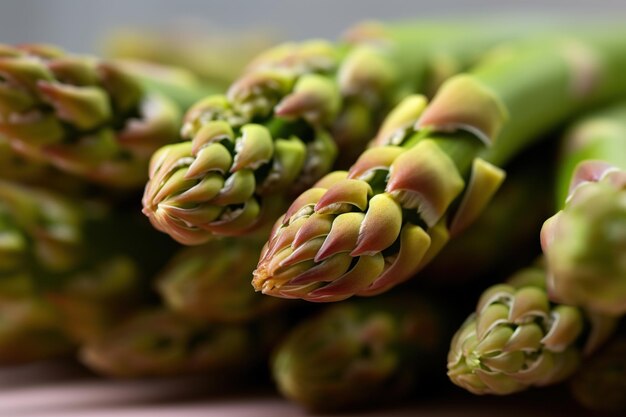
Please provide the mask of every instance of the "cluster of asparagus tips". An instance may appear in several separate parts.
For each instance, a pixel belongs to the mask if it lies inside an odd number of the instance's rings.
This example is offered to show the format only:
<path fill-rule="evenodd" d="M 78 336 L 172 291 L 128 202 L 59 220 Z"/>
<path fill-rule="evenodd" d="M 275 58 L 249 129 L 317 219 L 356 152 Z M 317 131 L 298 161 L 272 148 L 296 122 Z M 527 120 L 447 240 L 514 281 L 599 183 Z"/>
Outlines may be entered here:
<path fill-rule="evenodd" d="M 428 107 L 420 97 L 409 97 L 390 114 L 374 141 L 375 146 L 364 152 L 348 172 L 337 172 L 330 174 L 299 196 L 275 226 L 260 259 L 253 282 L 256 289 L 270 295 L 299 298 L 314 301 L 336 301 L 356 295 L 376 295 L 409 278 L 433 257 L 450 237 L 460 232 L 480 214 L 502 181 L 504 174 L 490 163 L 502 164 L 542 134 L 588 106 L 626 95 L 626 84 L 623 77 L 624 55 L 616 52 L 626 44 L 621 38 L 602 35 L 569 39 L 553 38 L 539 44 L 532 42 L 491 57 L 467 73 L 451 77 L 444 83 Z M 525 88 L 517 88 L 512 80 L 518 80 Z M 537 67 L 546 68 L 541 71 L 527 71 Z"/>
<path fill-rule="evenodd" d="M 559 382 L 571 376 L 578 368 L 582 354 L 590 354 L 610 336 L 616 326 L 616 320 L 610 317 L 587 313 L 576 307 L 550 302 L 545 286 L 546 274 L 542 268 L 528 268 L 517 273 L 505 284 L 498 284 L 487 289 L 481 296 L 475 312 L 465 321 L 452 340 L 448 357 L 448 374 L 453 383 L 475 394 L 490 394 L 505 395 L 524 390 L 532 386 L 544 386 Z"/>
<path fill-rule="evenodd" d="M 114 64 L 89 57 L 68 54 L 54 46 L 44 45 L 30 45 L 14 46 L 2 45 L 0 49 L 0 132 L 16 151 L 28 159 L 41 162 L 86 179 L 110 186 L 123 187 L 137 186 L 145 181 L 145 172 L 150 155 L 160 146 L 176 140 L 180 121 L 180 113 L 177 107 L 164 97 L 146 93 L 137 80 L 127 74 Z"/>
<path fill-rule="evenodd" d="M 188 111 L 182 133 L 188 141 L 160 149 L 153 157 L 150 168 L 150 177 L 143 200 L 144 211 L 156 228 L 167 233 L 183 244 L 202 244 L 216 235 L 243 235 L 263 223 L 267 200 L 280 193 L 289 193 L 308 186 L 330 170 L 337 154 L 337 148 L 329 132 L 329 125 L 337 118 L 342 106 L 342 90 L 361 91 L 350 84 L 357 78 L 365 83 L 367 68 L 378 68 L 374 65 L 359 66 L 353 61 L 361 59 L 357 50 L 342 60 L 337 46 L 323 41 L 313 41 L 302 44 L 288 44 L 274 48 L 258 57 L 243 76 L 231 86 L 227 96 L 211 96 L 199 102 Z M 338 85 L 334 78 L 337 73 L 343 74 Z"/>
<path fill-rule="evenodd" d="M 73 346 L 63 328 L 62 315 L 40 294 L 39 288 L 52 285 L 50 277 L 62 276 L 82 262 L 82 224 L 84 216 L 80 209 L 64 199 L 50 193 L 0 180 L 0 364 L 14 364 L 52 357 L 68 353 Z"/>
<path fill-rule="evenodd" d="M 217 235 L 243 235 L 262 224 L 272 224 L 265 207 L 275 194 L 294 194 L 307 188 L 330 171 L 337 156 L 339 166 L 349 166 L 365 147 L 383 118 L 399 100 L 411 93 L 424 92 L 429 76 L 443 71 L 428 71 L 441 56 L 449 65 L 449 74 L 464 68 L 480 54 L 505 36 L 502 30 L 484 31 L 476 27 L 454 31 L 419 24 L 412 26 L 363 25 L 349 32 L 346 43 L 331 43 L 320 40 L 280 45 L 261 54 L 231 87 L 225 96 L 217 95 L 201 100 L 188 111 L 182 133 L 187 142 L 162 148 L 152 159 L 149 182 L 143 199 L 144 211 L 155 227 L 186 245 L 202 244 Z"/>
<path fill-rule="evenodd" d="M 409 96 L 394 109 L 383 124 L 375 140 L 376 145 L 363 153 L 348 172 L 340 171 L 329 174 L 297 198 L 275 225 L 255 271 L 253 283 L 256 289 L 266 294 L 289 298 L 301 298 L 311 301 L 337 301 L 356 295 L 377 295 L 409 278 L 434 257 L 452 235 L 459 233 L 475 219 L 497 189 L 504 177 L 503 172 L 481 159 L 471 157 L 485 145 L 471 134 L 460 134 L 454 139 L 432 136 L 429 128 L 421 128 L 435 123 L 441 108 L 436 100 L 425 112 L 426 100 L 421 96 Z M 502 120 L 503 112 L 489 92 L 473 90 L 486 117 L 496 124 Z M 447 152 L 450 143 L 464 147 L 463 161 L 455 161 Z M 450 90 L 472 90 L 472 84 L 461 79 Z M 458 198 L 462 200 L 456 209 L 450 209 Z M 464 177 L 468 171 L 473 172 L 467 182 Z"/>

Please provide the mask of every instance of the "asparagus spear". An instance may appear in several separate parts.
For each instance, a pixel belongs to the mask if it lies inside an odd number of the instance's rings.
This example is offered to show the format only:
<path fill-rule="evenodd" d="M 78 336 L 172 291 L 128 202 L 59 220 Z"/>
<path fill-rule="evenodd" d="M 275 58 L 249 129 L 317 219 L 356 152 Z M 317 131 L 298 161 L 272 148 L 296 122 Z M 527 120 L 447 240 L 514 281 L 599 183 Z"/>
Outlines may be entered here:
<path fill-rule="evenodd" d="M 353 43 L 333 43 L 318 41 L 282 45 L 260 55 L 230 88 L 226 96 L 211 96 L 193 106 L 187 113 L 182 133 L 188 142 L 163 147 L 152 156 L 150 176 L 143 199 L 144 211 L 154 226 L 183 244 L 194 245 L 203 243 L 218 235 L 243 235 L 269 221 L 268 209 L 276 195 L 298 192 L 331 170 L 338 148 L 349 164 L 370 138 L 383 116 L 399 100 L 411 92 L 426 90 L 446 76 L 464 69 L 498 41 L 520 34 L 521 29 L 485 27 L 479 24 L 460 24 L 437 25 L 421 23 L 383 26 L 367 25 L 353 30 L 348 37 Z"/>
<path fill-rule="evenodd" d="M 551 297 L 565 303 L 581 306 L 608 314 L 621 315 L 626 313 L 626 214 L 626 105 L 622 104 L 590 116 L 573 127 L 565 140 L 564 153 L 559 169 L 560 188 L 559 202 L 563 209 L 546 221 L 541 232 L 541 239 L 550 272 L 548 283 Z"/>
<path fill-rule="evenodd" d="M 5 294 L 0 301 L 0 307 L 12 311 L 17 311 L 17 306 L 23 306 L 23 315 L 11 313 L 15 318 L 8 317 L 7 322 L 12 324 L 14 333 L 19 331 L 20 325 L 28 333 L 30 316 L 40 321 L 39 315 L 50 314 L 49 320 L 43 323 L 75 344 L 94 337 L 136 301 L 140 283 L 135 259 L 119 254 L 114 247 L 106 246 L 106 237 L 103 233 L 91 234 L 92 223 L 108 222 L 109 218 L 100 214 L 96 205 L 68 198 L 41 189 L 0 181 L 0 293 Z M 129 229 L 131 233 L 137 230 Z"/>
<path fill-rule="evenodd" d="M 88 214 L 78 205 L 53 193 L 0 180 L 0 212 L 4 219 L 0 224 L 3 238 L 0 249 L 2 264 L 9 262 L 12 264 L 11 272 L 22 270 L 47 271 L 50 275 L 70 272 L 82 263 L 85 252 L 83 245 L 83 226 L 87 219 Z"/>
<path fill-rule="evenodd" d="M 0 135 L 11 144 L 12 148 L 25 157 L 101 184 L 118 187 L 135 187 L 144 182 L 149 157 L 158 147 L 177 139 L 181 112 L 175 104 L 157 94 L 145 92 L 140 83 L 114 64 L 83 56 L 70 55 L 53 46 L 43 45 L 25 45 L 18 47 L 2 45 L 0 49 Z"/>
<path fill-rule="evenodd" d="M 262 243 L 255 239 L 223 239 L 200 246 L 183 249 L 174 257 L 159 275 L 157 279 L 157 287 L 168 309 L 183 316 L 211 322 L 245 322 L 266 313 L 274 311 L 285 304 L 276 299 L 269 298 L 256 293 L 249 284 Z"/>
<path fill-rule="evenodd" d="M 446 332 L 443 316 L 435 307 L 424 299 L 393 296 L 371 300 L 361 300 L 334 305 L 324 310 L 318 315 L 297 325 L 277 348 L 273 356 L 272 365 L 273 374 L 279 389 L 285 396 L 311 409 L 328 411 L 366 407 L 374 404 L 393 400 L 406 393 L 417 384 L 424 382 L 437 355 L 441 350 Z"/>
<path fill-rule="evenodd" d="M 545 285 L 546 275 L 544 268 L 535 267 L 522 270 L 511 277 L 506 284 L 495 285 L 483 292 L 475 312 L 465 321 L 452 340 L 448 358 L 448 375 L 453 383 L 475 394 L 491 394 L 506 395 L 526 389 L 532 386 L 544 386 L 559 382 L 573 375 L 580 363 L 581 354 L 591 354 L 611 335 L 617 323 L 615 318 L 586 312 L 579 308 L 562 304 L 554 304 L 549 301 Z"/>
<path fill-rule="evenodd" d="M 97 340 L 91 341 L 82 346 L 80 355 L 83 362 L 97 372 L 114 377 L 139 377 L 197 373 L 213 373 L 222 377 L 229 373 L 249 369 L 263 359 L 271 345 L 275 342 L 280 326 L 276 322 L 268 325 L 256 323 L 246 324 L 210 324 L 183 318 L 163 309 L 152 309 L 138 312 L 101 335 Z"/>
<path fill-rule="evenodd" d="M 538 137 L 585 108 L 626 95 L 626 79 L 622 76 L 626 63 L 626 38 L 618 34 L 599 33 L 551 38 L 519 45 L 487 60 L 468 73 L 455 76 L 445 82 L 429 106 L 419 95 L 408 98 L 391 113 L 375 140 L 376 146 L 364 152 L 349 172 L 337 172 L 329 174 L 295 200 L 284 216 L 277 221 L 256 270 L 253 285 L 265 294 L 316 301 L 337 301 L 356 295 L 375 295 L 383 292 L 412 276 L 433 258 L 451 237 L 455 236 L 474 220 L 486 205 L 504 177 L 502 171 L 490 163 L 501 165 Z"/>
<path fill-rule="evenodd" d="M 66 206 L 64 202 L 44 193 L 32 193 L 27 189 L 0 181 L 0 364 L 10 364 L 28 362 L 68 353 L 73 345 L 63 330 L 61 318 L 57 311 L 41 296 L 35 276 L 43 269 L 54 274 L 72 269 L 77 261 L 78 246 L 76 221 L 79 214 L 72 207 Z"/>
<path fill-rule="evenodd" d="M 576 400 L 584 406 L 592 410 L 617 412 L 626 410 L 626 354 L 626 339 L 622 336 L 612 341 L 605 347 L 591 358 L 583 363 L 578 373 L 571 379 L 571 390 Z"/>
<path fill-rule="evenodd" d="M 0 290 L 0 365 L 9 365 L 30 362 L 71 353 L 73 345 L 63 330 L 59 318 L 54 309 L 42 299 L 33 294 L 7 294 Z"/>

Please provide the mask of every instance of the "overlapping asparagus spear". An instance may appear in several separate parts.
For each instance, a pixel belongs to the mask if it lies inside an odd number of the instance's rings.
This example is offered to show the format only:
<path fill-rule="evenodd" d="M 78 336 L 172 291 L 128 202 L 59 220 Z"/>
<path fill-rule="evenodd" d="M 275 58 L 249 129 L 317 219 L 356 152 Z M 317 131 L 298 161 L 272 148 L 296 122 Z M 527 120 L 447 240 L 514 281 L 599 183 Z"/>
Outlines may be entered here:
<path fill-rule="evenodd" d="M 381 26 L 365 25 L 350 32 L 351 43 L 333 43 L 318 41 L 282 45 L 260 55 L 239 80 L 231 86 L 226 96 L 211 96 L 193 106 L 186 115 L 182 134 L 189 141 L 161 148 L 152 158 L 149 181 L 143 199 L 144 211 L 154 226 L 184 244 L 193 245 L 205 242 L 217 235 L 242 235 L 263 224 L 274 220 L 267 210 L 276 195 L 296 192 L 310 185 L 331 169 L 338 149 L 349 164 L 370 138 L 382 118 L 395 103 L 409 93 L 427 90 L 447 76 L 464 69 L 498 41 L 520 34 L 521 28 L 460 24 L 436 25 L 420 22 L 415 24 Z"/>
<path fill-rule="evenodd" d="M 246 370 L 256 365 L 266 357 L 268 351 L 282 332 L 282 327 L 277 321 L 272 323 L 258 323 L 228 324 L 205 323 L 184 318 L 164 309 L 149 309 L 135 314 L 105 332 L 98 338 L 82 346 L 81 358 L 86 365 L 100 373 L 117 377 L 132 377 L 163 376 L 176 374 L 209 373 L 224 376 L 238 371 Z"/>
<path fill-rule="evenodd" d="M 134 187 L 144 182 L 149 158 L 158 147 L 177 140 L 181 112 L 174 103 L 160 95 L 146 92 L 140 82 L 114 64 L 89 57 L 68 54 L 55 47 L 46 45 L 25 45 L 17 47 L 2 45 L 0 51 L 0 135 L 11 144 L 12 148 L 25 157 L 107 186 Z"/>
<path fill-rule="evenodd" d="M 564 142 L 564 153 L 559 169 L 559 204 L 571 178 L 570 194 L 565 201 L 563 210 L 545 223 L 542 232 L 542 243 L 546 254 L 547 278 L 544 269 L 529 269 L 516 275 L 508 285 L 494 286 L 483 293 L 475 314 L 463 325 L 452 342 L 448 365 L 450 378 L 457 384 L 475 393 L 507 394 L 534 385 L 547 385 L 569 377 L 578 367 L 583 344 L 588 355 L 610 334 L 624 300 L 623 294 L 624 276 L 620 269 L 624 251 L 626 208 L 619 196 L 624 193 L 625 174 L 615 167 L 608 169 L 610 161 L 621 165 L 626 155 L 626 108 L 619 106 L 585 118 L 571 129 Z M 593 370 L 586 370 L 587 378 L 593 378 Z M 589 323 L 591 329 L 584 330 L 585 320 Z"/>
<path fill-rule="evenodd" d="M 4 312 L 5 330 L 16 337 L 12 343 L 17 343 L 19 334 L 29 335 L 31 344 L 39 346 L 39 352 L 52 354 L 59 353 L 56 349 L 44 349 L 49 343 L 46 338 L 54 336 L 54 346 L 58 347 L 61 340 L 65 352 L 70 347 L 94 337 L 131 304 L 129 299 L 136 296 L 138 288 L 138 273 L 135 262 L 127 256 L 116 253 L 115 249 L 101 246 L 103 235 L 89 236 L 89 223 L 107 221 L 99 216 L 96 206 L 57 195 L 51 192 L 0 180 L 0 307 Z M 24 348 L 24 354 L 30 351 Z"/>
<path fill-rule="evenodd" d="M 370 300 L 360 300 L 333 305 L 316 316 L 297 325 L 275 351 L 272 363 L 273 374 L 279 389 L 285 396 L 315 410 L 329 410 L 361 408 L 396 399 L 428 378 L 447 335 L 444 316 L 433 304 L 419 298 L 391 296 Z"/>
<path fill-rule="evenodd" d="M 546 274 L 544 268 L 536 267 L 520 271 L 504 284 L 495 285 L 484 291 L 477 305 L 476 312 L 469 317 L 453 338 L 448 358 L 448 375 L 453 382 L 473 393 L 506 395 L 526 389 L 532 386 L 543 386 L 560 382 L 573 374 L 579 365 L 582 354 L 592 353 L 610 336 L 616 325 L 616 318 L 588 313 L 579 308 L 550 302 L 546 288 Z"/>
<path fill-rule="evenodd" d="M 50 194 L 0 181 L 0 363 L 7 364 L 32 361 L 66 353 L 71 350 L 72 344 L 64 331 L 61 315 L 42 296 L 39 288 L 51 286 L 54 278 L 74 269 L 81 260 L 80 252 L 80 224 L 83 218 L 79 209 Z"/>
<path fill-rule="evenodd" d="M 73 344 L 63 330 L 60 318 L 55 309 L 43 300 L 32 293 L 24 294 L 7 293 L 3 291 L 0 295 L 0 365 L 11 365 L 55 357 L 70 353 L 73 348 Z"/>
<path fill-rule="evenodd" d="M 250 279 L 258 258 L 262 243 L 259 239 L 232 239 L 224 238 L 200 246 L 182 249 L 167 265 L 157 278 L 158 289 L 168 309 L 185 317 L 212 322 L 246 322 L 286 305 L 281 300 L 265 297 L 255 292 L 250 285 Z"/>
<path fill-rule="evenodd" d="M 501 165 L 528 144 L 584 108 L 626 95 L 626 79 L 622 76 L 626 62 L 626 39 L 619 34 L 609 34 L 599 31 L 592 35 L 567 36 L 523 44 L 488 59 L 468 73 L 453 77 L 444 83 L 430 105 L 417 95 L 407 99 L 394 110 L 383 125 L 375 141 L 376 146 L 366 151 L 349 171 L 331 173 L 296 199 L 284 216 L 277 222 L 259 262 L 253 282 L 256 289 L 270 295 L 318 301 L 336 301 L 356 295 L 373 295 L 381 293 L 412 276 L 435 256 L 448 239 L 461 231 L 477 217 L 501 182 L 504 174 L 486 160 Z"/>
<path fill-rule="evenodd" d="M 622 336 L 610 342 L 590 359 L 584 362 L 579 371 L 571 380 L 571 390 L 576 400 L 584 406 L 592 410 L 617 412 L 626 410 L 626 365 L 626 339 Z"/>
<path fill-rule="evenodd" d="M 541 240 L 550 273 L 548 283 L 551 297 L 565 303 L 581 306 L 608 314 L 623 315 L 626 311 L 626 105 L 621 105 L 591 116 L 573 127 L 565 142 L 563 160 L 560 165 L 560 191 L 559 200 L 562 210 L 545 222 L 541 232 Z"/>

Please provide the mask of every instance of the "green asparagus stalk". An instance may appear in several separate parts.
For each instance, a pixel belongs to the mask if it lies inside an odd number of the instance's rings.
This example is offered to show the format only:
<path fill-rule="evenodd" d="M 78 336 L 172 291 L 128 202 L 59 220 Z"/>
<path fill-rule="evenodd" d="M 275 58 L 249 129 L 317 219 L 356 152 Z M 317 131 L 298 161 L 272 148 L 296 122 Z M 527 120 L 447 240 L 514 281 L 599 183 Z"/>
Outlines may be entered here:
<path fill-rule="evenodd" d="M 492 164 L 501 165 L 537 138 L 583 109 L 626 95 L 626 79 L 622 76 L 626 63 L 626 37 L 599 31 L 592 35 L 566 36 L 521 44 L 488 59 L 468 73 L 455 76 L 444 83 L 430 105 L 420 96 L 409 97 L 394 110 L 383 125 L 375 141 L 376 146 L 364 152 L 349 172 L 332 172 L 297 198 L 282 218 L 277 221 L 256 269 L 253 284 L 256 289 L 270 295 L 316 301 L 337 301 L 356 295 L 366 296 L 379 294 L 411 277 L 433 258 L 451 237 L 457 235 L 479 215 L 502 181 L 504 173 Z"/>
<path fill-rule="evenodd" d="M 571 390 L 576 400 L 585 407 L 595 411 L 608 411 L 617 412 L 626 410 L 626 340 L 623 336 L 615 339 L 581 366 L 579 372 L 571 379 Z"/>
<path fill-rule="evenodd" d="M 248 369 L 258 364 L 265 356 L 279 334 L 277 322 L 270 325 L 258 324 L 209 324 L 180 317 L 169 311 L 160 309 L 138 312 L 101 335 L 99 339 L 89 342 L 82 346 L 80 355 L 83 362 L 98 373 L 116 377 L 144 377 L 199 373 L 209 373 L 222 376 Z"/>
<path fill-rule="evenodd" d="M 421 22 L 403 25 L 366 25 L 351 31 L 347 42 L 334 43 L 318 41 L 281 45 L 260 55 L 230 88 L 226 96 L 211 96 L 197 103 L 187 113 L 182 132 L 187 142 L 163 147 L 152 156 L 150 176 L 143 199 L 144 212 L 155 227 L 187 246 L 201 244 L 218 235 L 243 235 L 274 219 L 268 212 L 276 195 L 295 193 L 309 186 L 332 168 L 338 148 L 348 164 L 362 150 L 389 109 L 408 93 L 428 90 L 442 79 L 467 67 L 497 42 L 520 34 L 521 29 L 485 27 L 479 24 L 428 24 Z"/>
<path fill-rule="evenodd" d="M 614 315 L 626 314 L 626 210 L 626 106 L 623 104 L 590 116 L 573 127 L 566 139 L 564 153 L 559 169 L 560 191 L 559 202 L 563 209 L 545 222 L 541 232 L 541 241 L 550 271 L 548 285 L 552 299 Z"/>
<path fill-rule="evenodd" d="M 265 297 L 255 292 L 249 282 L 256 264 L 262 243 L 254 239 L 223 239 L 200 246 L 182 249 L 169 263 L 159 275 L 157 279 L 157 287 L 167 308 L 176 313 L 189 318 L 211 322 L 247 322 L 260 315 L 274 311 L 285 305 L 281 300 Z"/>
<path fill-rule="evenodd" d="M 119 187 L 136 187 L 144 182 L 150 155 L 159 147 L 177 140 L 180 120 L 180 111 L 175 104 L 158 94 L 147 92 L 137 80 L 130 76 L 117 65 L 90 57 L 70 55 L 53 46 L 43 45 L 25 45 L 17 47 L 2 45 L 0 49 L 0 134 L 14 150 L 31 160 L 51 165 L 61 170 L 104 185 Z"/>
<path fill-rule="evenodd" d="M 274 352 L 272 363 L 273 375 L 283 395 L 311 409 L 326 411 L 367 407 L 373 404 L 391 401 L 407 393 L 411 388 L 427 379 L 433 363 L 437 363 L 437 353 L 441 352 L 446 334 L 443 315 L 431 303 L 415 298 L 393 296 L 342 303 L 327 308 L 320 314 L 297 325 Z"/>
<path fill-rule="evenodd" d="M 590 354 L 608 338 L 614 330 L 617 320 L 611 317 L 588 313 L 579 308 L 562 304 L 554 304 L 549 301 L 546 286 L 546 274 L 544 268 L 536 267 L 522 270 L 511 277 L 507 283 L 494 285 L 482 293 L 475 312 L 465 321 L 452 340 L 448 358 L 448 375 L 453 383 L 475 394 L 489 394 L 506 395 L 535 386 L 544 386 L 557 383 L 571 376 L 579 366 L 582 354 Z"/>

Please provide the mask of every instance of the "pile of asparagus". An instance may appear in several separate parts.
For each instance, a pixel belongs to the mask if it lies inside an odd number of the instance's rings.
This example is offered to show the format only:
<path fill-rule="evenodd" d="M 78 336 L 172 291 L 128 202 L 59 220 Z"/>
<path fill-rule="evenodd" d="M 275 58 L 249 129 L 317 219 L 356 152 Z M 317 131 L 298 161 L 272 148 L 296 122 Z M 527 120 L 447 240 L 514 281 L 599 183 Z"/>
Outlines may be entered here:
<path fill-rule="evenodd" d="M 453 383 L 475 394 L 504 395 L 569 380 L 574 398 L 590 409 L 626 410 L 624 335 L 619 322 L 626 309 L 626 35 L 620 25 L 566 26 L 465 21 L 366 23 L 353 27 L 337 42 L 318 40 L 280 45 L 261 53 L 243 68 L 233 59 L 228 73 L 207 71 L 174 43 L 165 56 L 123 50 L 124 60 L 77 56 L 48 45 L 0 46 L 0 364 L 8 365 L 74 354 L 93 371 L 118 378 L 200 373 L 220 378 L 256 372 L 262 382 L 267 362 L 277 388 L 285 396 L 315 410 L 349 410 L 446 389 L 445 372 Z"/>

